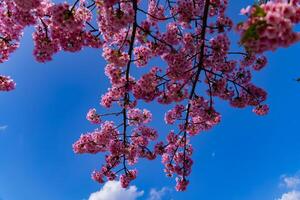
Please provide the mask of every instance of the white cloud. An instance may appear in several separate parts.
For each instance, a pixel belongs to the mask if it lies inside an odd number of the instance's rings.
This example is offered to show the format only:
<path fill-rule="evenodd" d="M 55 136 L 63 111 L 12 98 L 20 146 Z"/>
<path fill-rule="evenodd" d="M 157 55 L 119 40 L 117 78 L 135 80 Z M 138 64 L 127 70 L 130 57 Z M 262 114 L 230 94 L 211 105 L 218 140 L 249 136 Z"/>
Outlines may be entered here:
<path fill-rule="evenodd" d="M 170 189 L 166 187 L 164 187 L 160 190 L 152 189 L 151 188 L 148 200 L 160 200 L 164 199 L 162 198 L 165 194 L 166 195 L 167 192 L 170 192 Z"/>
<path fill-rule="evenodd" d="M 285 187 L 294 189 L 298 187 L 299 185 L 300 187 L 300 177 L 297 175 L 289 177 L 287 176 L 283 176 L 283 182 L 285 186 Z"/>
<path fill-rule="evenodd" d="M 108 181 L 110 182 L 106 182 L 102 189 L 99 191 L 91 194 L 89 198 L 89 200 L 135 200 L 144 195 L 144 191 L 138 191 L 136 186 L 131 186 L 127 189 L 122 188 L 119 182 L 117 181 Z"/>
<path fill-rule="evenodd" d="M 6 125 L 2 125 L 4 126 L 0 126 L 0 131 L 5 131 L 6 130 L 8 126 Z"/>
<path fill-rule="evenodd" d="M 300 191 L 293 190 L 293 191 L 288 192 L 283 194 L 281 198 L 277 200 L 300 200 Z"/>
<path fill-rule="evenodd" d="M 281 176 L 281 183 L 280 185 L 287 189 L 287 192 L 283 193 L 281 197 L 282 198 L 276 199 L 279 200 L 300 200 L 300 173 L 298 172 L 293 176 L 289 176 L 285 175 Z"/>

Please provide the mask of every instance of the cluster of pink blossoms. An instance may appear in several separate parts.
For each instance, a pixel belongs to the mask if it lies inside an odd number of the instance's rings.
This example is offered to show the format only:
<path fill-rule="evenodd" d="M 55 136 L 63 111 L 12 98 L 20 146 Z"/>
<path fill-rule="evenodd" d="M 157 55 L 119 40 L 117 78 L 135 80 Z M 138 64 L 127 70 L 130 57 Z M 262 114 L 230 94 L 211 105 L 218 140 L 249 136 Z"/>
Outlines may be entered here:
<path fill-rule="evenodd" d="M 176 105 L 175 107 L 167 112 L 166 111 L 165 118 L 165 122 L 168 124 L 174 124 L 174 122 L 182 117 L 182 113 L 184 112 L 185 108 L 183 105 Z"/>
<path fill-rule="evenodd" d="M 100 129 L 96 129 L 94 132 L 83 135 L 81 135 L 80 140 L 73 145 L 74 151 L 77 153 L 93 153 L 104 152 L 109 149 L 111 148 L 112 151 L 117 152 L 119 151 L 116 145 L 117 144 L 111 145 L 111 140 L 115 140 L 118 138 L 119 132 L 116 128 L 114 122 L 110 121 L 105 121 L 105 122 L 101 124 L 101 128 Z"/>
<path fill-rule="evenodd" d="M 10 91 L 14 89 L 15 89 L 15 85 L 16 85 L 13 80 L 9 77 L 5 76 L 1 76 L 0 74 L 0 91 Z"/>
<path fill-rule="evenodd" d="M 247 21 L 238 25 L 237 28 L 242 35 L 241 42 L 248 50 L 256 53 L 260 53 L 264 52 L 268 50 L 275 50 L 280 47 L 287 47 L 296 42 L 300 41 L 300 33 L 294 30 L 295 26 L 300 22 L 300 0 L 278 0 L 276 1 L 269 1 L 263 4 L 250 7 L 250 6 L 245 9 L 242 9 L 241 13 L 248 16 Z"/>
<path fill-rule="evenodd" d="M 168 134 L 167 139 L 168 145 L 165 147 L 162 156 L 162 162 L 165 166 L 165 170 L 164 170 L 167 176 L 172 177 L 174 173 L 175 174 L 179 177 L 176 178 L 177 185 L 176 186 L 176 190 L 181 191 L 187 190 L 186 189 L 189 182 L 185 177 L 186 177 L 191 174 L 191 169 L 193 162 L 191 158 L 193 150 L 192 147 L 187 140 L 187 138 L 183 136 L 179 136 L 172 131 Z M 183 151 L 178 151 L 179 148 L 183 149 Z"/>
<path fill-rule="evenodd" d="M 133 109 L 128 110 L 128 115 L 129 125 L 133 126 L 137 126 L 143 124 L 149 123 L 151 121 L 152 117 L 152 115 L 148 110 L 144 109 L 143 111 L 139 109 L 135 108 Z"/>
<path fill-rule="evenodd" d="M 100 115 L 96 113 L 96 109 L 90 109 L 87 114 L 86 119 L 92 123 L 93 124 L 99 124 L 101 122 Z"/>
<path fill-rule="evenodd" d="M 72 52 L 81 50 L 85 46 L 96 48 L 99 48 L 103 45 L 98 36 L 91 33 L 98 31 L 90 23 L 92 16 L 91 12 L 87 7 L 85 0 L 77 0 L 75 4 L 72 6 L 66 3 L 56 4 L 52 3 L 51 0 L 0 0 L 0 63 L 7 61 L 11 53 L 17 49 L 25 27 L 35 25 L 35 31 L 33 34 L 33 39 L 35 47 L 33 54 L 38 62 L 44 62 L 52 60 L 52 56 L 60 50 L 70 51 Z M 88 26 L 91 30 L 87 30 L 86 26 Z M 79 2 L 79 6 L 75 5 Z"/>
<path fill-rule="evenodd" d="M 159 91 L 157 87 L 158 83 L 159 85 L 159 80 L 156 75 L 159 71 L 159 68 L 157 67 L 153 67 L 150 71 L 150 72 L 145 74 L 137 81 L 133 87 L 133 94 L 136 99 L 142 99 L 147 102 L 151 102 L 152 101 L 159 95 Z"/>
<path fill-rule="evenodd" d="M 120 32 L 122 29 L 127 27 L 127 25 L 133 23 L 135 14 L 135 11 L 132 5 L 132 1 L 127 1 L 117 0 L 113 1 L 101 0 L 97 0 L 96 3 L 97 4 L 98 22 L 99 28 L 101 32 L 103 37 L 106 41 L 114 39 L 116 33 Z"/>
<path fill-rule="evenodd" d="M 24 27 L 20 22 L 18 19 L 19 14 L 20 16 L 19 10 L 14 2 L 15 1 L 8 0 L 4 0 L 6 1 L 1 1 L 0 12 L 0 63 L 2 63 L 8 60 L 10 54 L 16 50 L 19 46 L 19 42 L 22 35 L 22 32 Z"/>
<path fill-rule="evenodd" d="M 114 180 L 118 178 L 123 187 L 127 187 L 137 176 L 137 170 L 130 167 L 138 162 L 139 158 L 145 158 L 151 160 L 156 159 L 156 154 L 150 150 L 151 143 L 157 139 L 158 135 L 156 130 L 146 125 L 152 120 L 152 115 L 148 110 L 136 108 L 137 102 L 130 93 L 136 88 L 136 81 L 130 74 L 130 66 L 133 62 L 134 52 L 137 58 L 135 62 L 140 66 L 146 65 L 150 51 L 143 47 L 139 49 L 134 47 L 135 37 L 137 34 L 137 27 L 136 8 L 138 4 L 136 1 L 107 1 L 97 0 L 96 4 L 98 16 L 98 26 L 104 41 L 103 48 L 103 57 L 108 63 L 105 68 L 105 73 L 108 77 L 112 86 L 109 88 L 107 93 L 102 96 L 101 101 L 101 105 L 107 108 L 111 107 L 115 104 L 120 106 L 120 111 L 116 113 L 111 113 L 98 115 L 93 108 L 89 111 L 87 117 L 89 121 L 93 122 L 98 121 L 98 116 L 114 116 L 120 118 L 119 124 L 113 127 L 115 134 L 109 136 L 104 134 L 97 134 L 98 128 L 92 133 L 84 134 L 74 145 L 74 151 L 77 153 L 88 153 L 89 150 L 81 150 L 87 147 L 94 152 L 93 149 L 100 144 L 102 145 L 101 152 L 106 152 L 105 163 L 101 166 L 100 170 L 95 170 L 92 174 L 92 178 L 99 183 L 103 183 L 105 179 L 110 180 Z M 99 141 L 95 142 L 91 137 L 95 134 L 99 135 Z M 109 122 L 104 120 L 101 122 L 101 127 Z"/>
<path fill-rule="evenodd" d="M 111 1 L 98 0 L 95 4 L 97 8 L 99 29 L 104 41 L 102 54 L 107 63 L 104 74 L 110 79 L 111 86 L 101 99 L 100 104 L 106 108 L 121 109 L 117 112 L 98 115 L 94 108 L 88 112 L 87 119 L 93 123 L 100 123 L 102 128 L 93 132 L 82 135 L 74 145 L 74 152 L 79 153 L 87 153 L 106 152 L 105 162 L 100 169 L 93 172 L 91 177 L 97 182 L 102 183 L 106 180 L 119 179 L 123 187 L 127 187 L 137 176 L 137 169 L 130 167 L 137 163 L 139 158 L 145 158 L 151 161 L 161 155 L 167 177 L 176 176 L 176 190 L 185 191 L 189 183 L 188 177 L 192 170 L 192 158 L 193 148 L 189 142 L 192 137 L 212 128 L 220 122 L 221 116 L 214 108 L 214 99 L 218 97 L 229 102 L 232 107 L 242 108 L 248 106 L 254 106 L 253 112 L 264 116 L 268 111 L 268 106 L 262 103 L 266 100 L 266 92 L 252 83 L 252 71 L 262 69 L 267 63 L 265 56 L 258 56 L 250 52 L 244 52 L 230 51 L 230 41 L 226 33 L 232 29 L 233 23 L 225 14 L 228 0 L 180 0 L 172 2 L 166 7 L 160 2 L 154 0 L 148 1 L 148 8 L 144 9 L 138 0 L 126 1 L 117 0 Z M 175 103 L 174 108 L 166 112 L 165 120 L 168 125 L 175 125 L 176 130 L 170 131 L 166 136 L 166 142 L 155 142 L 159 136 L 156 130 L 146 125 L 151 121 L 152 115 L 150 111 L 136 108 L 140 101 L 151 102 L 156 101 L 162 105 Z M 102 130 L 107 123 L 112 124 L 99 116 L 114 116 L 120 125 L 113 125 L 113 134 L 104 134 Z M 149 66 L 150 60 L 159 58 L 164 62 L 166 67 Z M 134 78 L 132 71 L 144 67 L 144 73 Z M 206 92 L 200 95 L 198 87 L 200 83 L 205 84 Z M 143 14 L 147 16 L 141 21 L 137 20 L 137 16 Z M 241 55 L 240 59 L 236 60 L 236 55 Z"/>
<path fill-rule="evenodd" d="M 102 48 L 102 57 L 106 60 L 105 73 L 111 84 L 106 93 L 102 95 L 100 103 L 104 108 L 114 110 L 114 112 L 98 114 L 95 108 L 90 109 L 86 116 L 87 120 L 98 127 L 93 131 L 82 135 L 73 145 L 74 152 L 79 154 L 88 153 L 105 153 L 105 160 L 101 166 L 92 173 L 92 178 L 99 183 L 118 179 L 125 188 L 137 177 L 138 171 L 134 166 L 141 158 L 152 160 L 161 157 L 166 176 L 176 178 L 176 190 L 185 191 L 189 183 L 188 176 L 192 173 L 193 158 L 192 160 L 193 148 L 190 142 L 195 136 L 216 126 L 221 120 L 221 115 L 214 106 L 217 98 L 227 101 L 229 105 L 236 108 L 253 107 L 253 112 L 260 116 L 268 113 L 269 108 L 265 103 L 268 94 L 252 82 L 252 72 L 261 70 L 267 65 L 267 59 L 259 53 L 283 46 L 287 46 L 297 41 L 299 37 L 292 27 L 300 21 L 299 0 L 283 1 L 271 1 L 242 11 L 250 18 L 237 27 L 242 36 L 241 43 L 246 47 L 246 51 L 233 50 L 228 35 L 234 25 L 231 19 L 225 14 L 229 0 L 181 0 L 167 1 L 149 0 L 147 6 L 139 0 L 75 0 L 74 4 L 62 3 L 55 4 L 48 0 L 0 0 L 0 62 L 6 61 L 11 53 L 17 48 L 24 28 L 29 25 L 35 25 L 33 37 L 35 47 L 34 52 L 37 61 L 42 62 L 50 61 L 55 53 L 61 50 L 75 52 L 85 47 Z M 163 106 L 173 106 L 165 114 L 166 132 L 158 134 L 157 130 L 149 125 L 153 117 L 150 110 L 139 109 L 141 101 L 149 103 L 157 102 Z M 0 91 L 8 91 L 15 88 L 14 82 L 8 77 L 0 76 Z M 160 66 L 152 66 L 152 60 L 160 60 Z M 166 138 L 166 142 L 158 141 L 162 137 Z M 97 27 L 92 25 L 97 19 Z"/>
<path fill-rule="evenodd" d="M 91 11 L 86 6 L 85 0 L 78 0 L 73 6 L 66 3 L 56 4 L 53 3 L 49 0 L 28 0 L 24 1 L 20 0 L 4 0 L 0 8 L 0 13 L 1 17 L 0 22 L 0 41 L 1 53 L 0 62 L 7 60 L 10 53 L 14 51 L 17 47 L 24 28 L 29 25 L 34 25 L 36 30 L 33 34 L 33 37 L 35 48 L 33 53 L 37 61 L 42 62 L 50 61 L 53 55 L 62 49 L 62 50 L 74 52 L 80 50 L 85 46 L 96 48 L 101 48 L 102 43 L 97 35 L 93 35 L 91 31 L 86 30 L 87 23 L 93 31 L 98 31 L 89 23 L 92 18 Z M 75 5 L 79 2 L 79 6 Z"/>
<path fill-rule="evenodd" d="M 84 0 L 80 0 L 78 8 L 76 5 L 77 1 L 73 6 L 66 3 L 56 4 L 48 4 L 45 8 L 45 13 L 43 17 L 42 16 L 36 26 L 36 30 L 33 34 L 33 38 L 35 43 L 34 55 L 39 62 L 44 62 L 52 60 L 52 56 L 60 50 L 68 51 L 73 52 L 79 51 L 85 46 L 95 48 L 99 48 L 103 45 L 100 39 L 97 35 L 93 35 L 91 31 L 86 31 L 86 26 L 89 25 L 92 29 L 92 31 L 99 31 L 93 27 L 90 22 L 92 18 L 92 12 L 87 8 Z"/>

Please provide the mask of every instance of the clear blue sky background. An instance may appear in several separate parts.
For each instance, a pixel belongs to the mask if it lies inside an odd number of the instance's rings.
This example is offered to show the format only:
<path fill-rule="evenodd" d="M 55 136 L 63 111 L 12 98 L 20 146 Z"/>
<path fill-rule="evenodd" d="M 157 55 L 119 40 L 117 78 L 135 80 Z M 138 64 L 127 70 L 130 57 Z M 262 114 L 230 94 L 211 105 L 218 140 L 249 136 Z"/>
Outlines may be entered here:
<path fill-rule="evenodd" d="M 0 65 L 0 73 L 12 76 L 17 83 L 17 89 L 9 93 L 0 93 L 0 126 L 9 126 L 4 130 L 0 131 L 0 199 L 7 200 L 81 200 L 89 197 L 90 193 L 99 190 L 101 186 L 90 179 L 90 173 L 94 168 L 99 168 L 103 160 L 101 155 L 75 155 L 72 150 L 72 143 L 79 138 L 80 134 L 94 129 L 85 119 L 86 111 L 91 107 L 99 108 L 99 97 L 105 92 L 109 82 L 103 73 L 105 64 L 101 56 L 101 50 L 87 49 L 76 54 L 60 53 L 55 56 L 53 61 L 45 64 L 40 64 L 35 61 L 32 55 L 33 46 L 31 36 L 31 29 L 26 29 L 20 49 L 12 55 L 10 61 Z M 300 43 L 288 49 L 284 49 L 268 54 L 269 62 L 268 67 L 259 73 L 255 73 L 255 83 L 265 88 L 269 93 L 270 115 L 263 117 L 259 117 L 253 114 L 250 109 L 239 110 L 231 108 L 225 103 L 220 103 L 216 106 L 222 114 L 222 123 L 211 131 L 194 138 L 195 153 L 193 157 L 195 161 L 188 191 L 181 193 L 171 192 L 170 196 L 175 200 L 191 199 L 220 200 L 269 200 L 280 196 L 282 188 L 278 187 L 281 174 L 292 174 L 300 169 L 300 133 L 299 129 L 300 97 L 300 84 L 292 80 L 300 75 L 300 66 L 299 59 Z M 146 194 L 142 199 L 146 199 L 148 191 L 152 188 L 160 189 L 165 186 L 171 188 L 175 185 L 174 179 L 165 178 L 159 159 L 155 162 L 143 161 L 139 164 L 139 177 L 134 183 L 140 190 L 144 190 Z M 242 17 L 238 15 L 241 7 L 251 4 L 253 1 L 232 1 L 228 12 L 237 21 Z M 154 111 L 155 117 L 152 125 L 157 127 L 162 134 L 166 134 L 167 129 L 162 122 L 162 113 L 155 107 L 145 106 Z"/>

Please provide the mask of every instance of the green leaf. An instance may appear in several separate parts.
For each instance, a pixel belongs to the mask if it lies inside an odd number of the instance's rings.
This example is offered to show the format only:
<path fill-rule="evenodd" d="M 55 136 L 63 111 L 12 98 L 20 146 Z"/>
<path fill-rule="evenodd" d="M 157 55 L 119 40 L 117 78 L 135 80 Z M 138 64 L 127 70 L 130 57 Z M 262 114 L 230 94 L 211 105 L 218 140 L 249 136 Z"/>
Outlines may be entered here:
<path fill-rule="evenodd" d="M 241 37 L 241 42 L 242 44 L 249 40 L 255 39 L 254 40 L 260 39 L 259 38 L 258 30 L 259 30 L 266 27 L 267 25 L 266 21 L 262 20 L 259 21 L 249 27 L 245 32 L 242 38 Z"/>
<path fill-rule="evenodd" d="M 249 40 L 250 39 L 258 39 L 259 37 L 256 29 L 257 25 L 255 24 L 254 24 L 250 26 L 245 32 L 241 40 L 241 43 L 243 43 Z"/>
<path fill-rule="evenodd" d="M 254 17 L 265 17 L 266 15 L 266 13 L 263 8 L 262 8 L 258 5 L 254 5 L 255 9 L 255 12 L 251 15 Z"/>

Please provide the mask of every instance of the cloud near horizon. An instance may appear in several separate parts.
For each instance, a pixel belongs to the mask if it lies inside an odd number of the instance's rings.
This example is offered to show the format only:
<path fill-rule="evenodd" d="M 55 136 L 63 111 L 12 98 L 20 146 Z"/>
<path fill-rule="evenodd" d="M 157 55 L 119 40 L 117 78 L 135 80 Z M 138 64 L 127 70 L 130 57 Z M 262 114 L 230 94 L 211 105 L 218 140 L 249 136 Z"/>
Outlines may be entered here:
<path fill-rule="evenodd" d="M 291 191 L 284 193 L 280 199 L 277 200 L 300 200 L 300 191 L 292 190 L 294 191 Z"/>
<path fill-rule="evenodd" d="M 159 190 L 153 189 L 150 190 L 149 198 L 146 200 L 162 200 L 165 195 L 170 192 L 171 192 L 171 189 L 167 188 L 168 187 L 163 187 L 163 188 Z"/>
<path fill-rule="evenodd" d="M 282 181 L 281 185 L 290 190 L 282 194 L 281 198 L 277 199 L 278 200 L 300 200 L 300 174 L 299 172 L 295 174 L 297 175 L 291 176 L 284 175 L 281 177 Z"/>
<path fill-rule="evenodd" d="M 119 182 L 117 181 L 110 181 L 106 182 L 100 191 L 96 192 L 91 194 L 88 200 L 136 200 L 140 197 L 144 195 L 144 191 L 138 191 L 138 190 L 136 186 L 131 186 L 127 189 L 122 188 Z"/>

